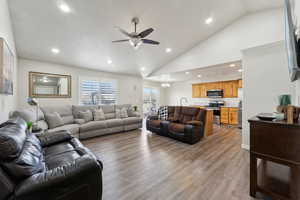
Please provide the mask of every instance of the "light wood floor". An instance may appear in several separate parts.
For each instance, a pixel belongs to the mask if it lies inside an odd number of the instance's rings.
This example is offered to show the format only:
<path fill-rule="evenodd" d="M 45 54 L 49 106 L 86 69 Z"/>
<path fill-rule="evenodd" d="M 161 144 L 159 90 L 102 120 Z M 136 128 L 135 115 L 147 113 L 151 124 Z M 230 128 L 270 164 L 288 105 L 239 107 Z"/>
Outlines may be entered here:
<path fill-rule="evenodd" d="M 104 162 L 103 180 L 104 184 L 103 193 L 103 200 L 248 200 L 252 199 L 249 195 L 249 153 L 241 148 L 241 138 L 240 129 L 215 126 L 215 134 L 194 145 L 190 145 L 179 142 L 172 139 L 153 134 L 144 130 L 135 131 L 100 137 L 93 139 L 83 141 L 83 143 L 95 153 Z"/>

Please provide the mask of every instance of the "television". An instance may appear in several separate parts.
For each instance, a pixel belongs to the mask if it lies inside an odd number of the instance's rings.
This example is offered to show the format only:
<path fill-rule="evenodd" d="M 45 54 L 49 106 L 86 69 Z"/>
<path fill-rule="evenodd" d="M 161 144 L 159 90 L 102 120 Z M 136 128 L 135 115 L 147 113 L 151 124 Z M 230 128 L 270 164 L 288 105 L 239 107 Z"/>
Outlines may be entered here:
<path fill-rule="evenodd" d="M 285 0 L 284 6 L 285 16 L 285 38 L 286 46 L 288 61 L 288 65 L 290 76 L 291 81 L 294 81 L 298 79 L 300 72 L 300 55 L 299 42 L 296 33 L 296 29 L 297 29 L 296 25 L 293 20 L 293 13 L 291 4 L 290 0 Z"/>

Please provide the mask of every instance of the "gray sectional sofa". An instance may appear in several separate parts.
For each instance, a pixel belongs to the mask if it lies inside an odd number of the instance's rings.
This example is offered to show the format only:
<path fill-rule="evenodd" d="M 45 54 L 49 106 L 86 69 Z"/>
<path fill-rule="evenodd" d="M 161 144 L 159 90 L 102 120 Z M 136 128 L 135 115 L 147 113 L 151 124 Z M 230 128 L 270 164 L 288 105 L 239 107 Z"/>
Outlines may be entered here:
<path fill-rule="evenodd" d="M 66 106 L 44 107 L 39 107 L 38 122 L 38 127 L 42 129 L 47 132 L 54 132 L 62 130 L 66 130 L 70 131 L 73 136 L 80 139 L 85 139 L 89 138 L 113 133 L 117 133 L 127 131 L 138 129 L 142 127 L 142 119 L 137 112 L 132 112 L 130 103 L 123 105 L 119 105 L 87 106 Z M 93 121 L 85 122 L 85 120 L 80 118 L 80 112 L 89 110 L 92 111 L 100 108 L 103 110 L 105 119 L 100 121 Z M 11 117 L 19 117 L 23 118 L 26 122 L 34 122 L 36 118 L 36 108 L 26 108 L 28 109 L 17 110 L 12 113 Z M 49 114 L 57 112 L 61 117 L 64 125 L 50 129 L 49 128 L 46 116 Z M 124 118 L 116 118 L 116 109 L 121 109 L 125 107 L 128 111 L 128 117 Z"/>

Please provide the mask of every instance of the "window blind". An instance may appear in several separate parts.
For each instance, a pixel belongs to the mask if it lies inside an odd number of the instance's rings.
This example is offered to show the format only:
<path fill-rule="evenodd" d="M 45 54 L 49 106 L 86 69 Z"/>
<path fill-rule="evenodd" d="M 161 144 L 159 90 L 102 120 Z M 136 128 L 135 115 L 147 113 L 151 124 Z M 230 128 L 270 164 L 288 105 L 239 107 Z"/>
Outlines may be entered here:
<path fill-rule="evenodd" d="M 118 90 L 117 81 L 111 81 L 91 80 L 81 80 L 80 83 L 80 104 L 83 105 L 104 105 L 117 104 L 118 98 Z"/>

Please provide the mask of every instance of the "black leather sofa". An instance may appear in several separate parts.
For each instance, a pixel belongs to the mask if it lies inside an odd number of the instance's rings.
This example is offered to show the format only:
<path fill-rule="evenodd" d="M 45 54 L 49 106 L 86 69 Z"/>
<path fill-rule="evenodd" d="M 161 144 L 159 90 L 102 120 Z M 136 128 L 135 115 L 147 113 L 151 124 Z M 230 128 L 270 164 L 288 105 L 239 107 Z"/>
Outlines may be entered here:
<path fill-rule="evenodd" d="M 93 200 L 100 200 L 102 197 L 102 163 L 85 147 L 75 138 L 70 135 L 67 131 L 62 131 L 49 134 L 43 134 L 38 137 L 26 131 L 27 125 L 25 121 L 19 117 L 8 121 L 0 125 L 0 200 Z"/>
<path fill-rule="evenodd" d="M 158 116 L 149 116 L 146 121 L 146 129 L 159 135 L 165 136 L 190 144 L 194 144 L 200 141 L 204 136 L 204 130 L 206 119 L 206 111 L 207 110 L 193 107 L 171 106 L 168 106 L 168 119 L 164 120 L 158 118 Z"/>

